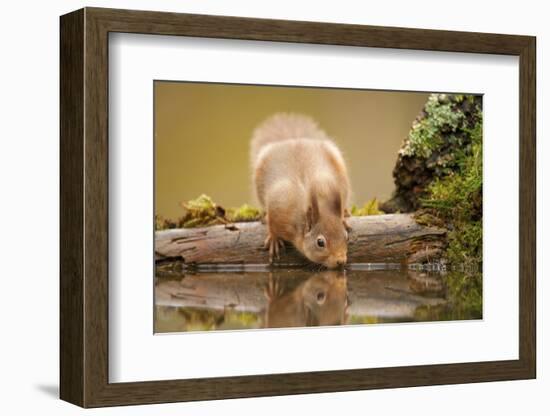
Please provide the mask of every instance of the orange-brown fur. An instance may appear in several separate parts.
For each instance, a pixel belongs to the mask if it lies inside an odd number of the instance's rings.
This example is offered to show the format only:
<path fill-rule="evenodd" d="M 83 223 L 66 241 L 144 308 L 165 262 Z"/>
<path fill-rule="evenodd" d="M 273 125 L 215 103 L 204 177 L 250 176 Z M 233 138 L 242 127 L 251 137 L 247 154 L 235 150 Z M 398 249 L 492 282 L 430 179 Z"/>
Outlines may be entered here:
<path fill-rule="evenodd" d="M 263 323 L 266 328 L 309 326 L 330 325 L 342 325 L 347 323 L 348 317 L 348 305 L 347 280 L 344 271 L 325 271 L 313 275 L 293 289 L 288 289 L 282 286 L 281 282 L 271 276 L 265 291 L 268 302 Z"/>
<path fill-rule="evenodd" d="M 276 257 L 283 240 L 291 243 L 311 261 L 333 268 L 343 264 L 347 259 L 347 226 L 344 220 L 344 213 L 350 197 L 350 184 L 344 160 L 338 148 L 318 126 L 313 120 L 305 116 L 290 114 L 276 114 L 260 125 L 254 132 L 251 144 L 251 155 L 255 188 L 258 199 L 265 210 L 268 235 L 266 242 L 270 249 L 270 258 Z M 325 247 L 319 247 L 317 242 L 321 237 L 325 242 Z"/>

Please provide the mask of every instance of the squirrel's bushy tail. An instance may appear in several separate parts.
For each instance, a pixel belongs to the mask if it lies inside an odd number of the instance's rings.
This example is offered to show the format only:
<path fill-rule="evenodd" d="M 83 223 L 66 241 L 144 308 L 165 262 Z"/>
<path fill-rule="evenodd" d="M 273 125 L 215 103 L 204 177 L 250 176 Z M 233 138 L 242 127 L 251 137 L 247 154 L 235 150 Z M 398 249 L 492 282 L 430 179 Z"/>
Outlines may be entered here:
<path fill-rule="evenodd" d="M 304 115 L 291 113 L 277 113 L 264 121 L 254 130 L 251 141 L 251 159 L 253 164 L 258 154 L 262 147 L 270 143 L 292 139 L 304 138 L 311 139 L 325 140 L 330 138 L 326 134 L 317 124 L 312 118 Z"/>

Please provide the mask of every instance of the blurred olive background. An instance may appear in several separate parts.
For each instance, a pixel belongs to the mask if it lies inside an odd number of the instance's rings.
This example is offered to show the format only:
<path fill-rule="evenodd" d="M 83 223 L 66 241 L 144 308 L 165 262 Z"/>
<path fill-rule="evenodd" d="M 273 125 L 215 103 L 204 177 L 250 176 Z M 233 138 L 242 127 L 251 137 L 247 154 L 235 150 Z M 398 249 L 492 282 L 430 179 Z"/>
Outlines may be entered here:
<path fill-rule="evenodd" d="M 155 182 L 156 214 L 166 218 L 176 218 L 182 215 L 180 202 L 195 198 L 203 193 L 209 195 L 217 203 L 225 207 L 239 206 L 245 203 L 257 205 L 252 187 L 249 159 L 249 142 L 253 129 L 266 118 L 277 112 L 295 112 L 312 116 L 341 149 L 347 162 L 353 190 L 352 202 L 360 206 L 374 197 L 385 201 L 393 190 L 392 172 L 401 143 L 407 135 L 413 121 L 427 100 L 428 93 L 266 86 L 156 81 L 154 85 L 155 101 Z"/>

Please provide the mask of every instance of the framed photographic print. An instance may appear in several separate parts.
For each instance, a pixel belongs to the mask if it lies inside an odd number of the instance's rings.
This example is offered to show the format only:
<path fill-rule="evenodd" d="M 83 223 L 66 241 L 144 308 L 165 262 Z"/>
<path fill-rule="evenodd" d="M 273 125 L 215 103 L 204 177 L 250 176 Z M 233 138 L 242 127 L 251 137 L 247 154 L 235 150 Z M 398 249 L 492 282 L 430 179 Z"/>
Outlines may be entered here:
<path fill-rule="evenodd" d="M 61 399 L 90 407 L 522 379 L 536 377 L 535 288 L 535 37 L 90 8 L 61 16 L 61 266 L 60 343 Z"/>

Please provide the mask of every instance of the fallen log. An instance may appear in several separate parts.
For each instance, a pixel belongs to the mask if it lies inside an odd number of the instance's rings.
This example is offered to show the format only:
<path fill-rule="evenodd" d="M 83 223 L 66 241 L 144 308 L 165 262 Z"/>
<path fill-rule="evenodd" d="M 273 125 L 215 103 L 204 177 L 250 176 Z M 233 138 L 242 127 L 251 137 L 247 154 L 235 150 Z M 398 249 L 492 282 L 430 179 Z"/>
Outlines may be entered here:
<path fill-rule="evenodd" d="M 268 254 L 263 245 L 266 235 L 266 226 L 260 222 L 245 222 L 197 228 L 186 228 L 155 231 L 155 259 L 157 264 L 175 262 L 185 265 L 256 265 L 269 263 Z M 446 241 L 446 230 L 438 227 L 417 224 L 412 214 L 391 214 L 347 218 L 352 230 L 349 237 L 348 250 L 348 263 L 420 263 L 434 261 L 440 257 Z M 274 265 L 279 266 L 299 266 L 309 264 L 307 260 L 290 245 L 286 243 L 286 248 Z"/>

